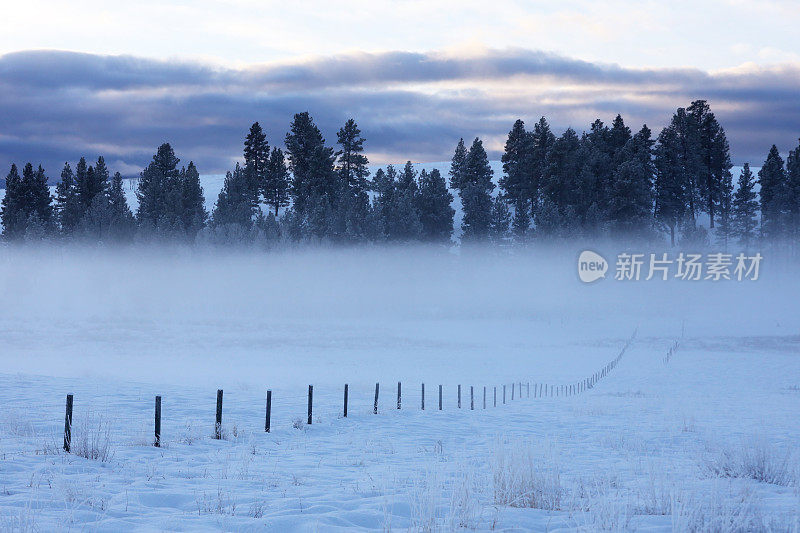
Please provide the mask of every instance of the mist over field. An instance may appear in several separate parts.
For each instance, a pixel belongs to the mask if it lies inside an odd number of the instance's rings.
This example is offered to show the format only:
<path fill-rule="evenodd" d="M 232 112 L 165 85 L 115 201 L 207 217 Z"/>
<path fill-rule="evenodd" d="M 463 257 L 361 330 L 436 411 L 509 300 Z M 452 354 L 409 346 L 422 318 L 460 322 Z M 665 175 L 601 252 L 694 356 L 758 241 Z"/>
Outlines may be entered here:
<path fill-rule="evenodd" d="M 689 334 L 720 335 L 764 330 L 790 335 L 800 319 L 796 312 L 797 279 L 767 255 L 758 281 L 614 280 L 613 251 L 604 254 L 613 263 L 605 279 L 586 285 L 577 278 L 577 255 L 582 249 L 578 243 L 559 247 L 535 246 L 509 253 L 483 247 L 449 250 L 439 247 L 305 248 L 274 252 L 163 249 L 155 247 L 113 249 L 5 247 L 0 264 L 4 366 L 11 372 L 32 372 L 60 376 L 94 375 L 190 383 L 244 381 L 259 386 L 278 379 L 302 384 L 309 380 L 335 381 L 360 376 L 370 379 L 465 377 L 492 368 L 500 377 L 535 372 L 527 356 L 557 342 L 597 337 L 624 338 L 639 326 L 643 336 L 678 334 L 682 326 Z M 409 351 L 430 355 L 418 364 L 408 365 Z"/>

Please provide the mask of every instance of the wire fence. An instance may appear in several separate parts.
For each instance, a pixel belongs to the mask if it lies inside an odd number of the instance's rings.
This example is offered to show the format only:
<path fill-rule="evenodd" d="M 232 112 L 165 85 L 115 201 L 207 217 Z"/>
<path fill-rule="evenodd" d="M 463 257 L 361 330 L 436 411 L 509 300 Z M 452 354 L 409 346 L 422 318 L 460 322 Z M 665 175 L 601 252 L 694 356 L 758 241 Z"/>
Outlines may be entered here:
<path fill-rule="evenodd" d="M 677 352 L 679 345 L 679 341 L 675 340 L 670 347 L 662 359 L 662 363 L 666 365 L 669 363 L 673 356 Z"/>
<path fill-rule="evenodd" d="M 87 450 L 112 444 L 116 448 L 128 446 L 163 446 L 172 443 L 189 445 L 209 438 L 223 440 L 272 431 L 278 425 L 298 428 L 328 420 L 376 415 L 388 411 L 470 411 L 494 409 L 524 400 L 547 398 L 566 398 L 579 395 L 591 390 L 615 369 L 637 336 L 635 330 L 614 358 L 585 378 L 569 383 L 514 382 L 495 385 L 458 385 L 450 389 L 441 384 L 415 384 L 410 392 L 403 382 L 379 383 L 367 395 L 363 389 L 356 391 L 348 384 L 344 384 L 338 393 L 328 388 L 319 396 L 311 384 L 303 394 L 286 394 L 268 390 L 261 406 L 255 410 L 252 397 L 225 396 L 223 390 L 197 398 L 151 396 L 142 390 L 137 394 L 111 397 L 88 393 L 82 398 L 70 393 L 64 402 L 58 402 L 50 395 L 43 401 L 32 402 L 22 399 L 3 400 L 5 416 L 0 421 L 6 434 L 16 438 L 6 439 L 0 455 L 35 453 L 40 454 L 71 452 L 86 456 Z M 197 406 L 215 404 L 213 426 L 210 411 L 205 417 Z M 679 346 L 676 340 L 662 360 L 666 365 Z M 63 427 L 54 422 L 53 412 L 64 412 Z"/>

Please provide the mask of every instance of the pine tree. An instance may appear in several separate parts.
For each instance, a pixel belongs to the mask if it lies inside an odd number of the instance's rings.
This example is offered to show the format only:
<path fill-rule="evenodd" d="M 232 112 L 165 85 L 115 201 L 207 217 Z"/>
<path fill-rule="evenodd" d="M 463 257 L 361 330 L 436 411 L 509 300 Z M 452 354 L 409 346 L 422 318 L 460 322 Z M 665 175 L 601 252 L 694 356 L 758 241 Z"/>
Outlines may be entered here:
<path fill-rule="evenodd" d="M 88 208 L 90 202 L 89 198 L 91 186 L 89 182 L 87 163 L 85 158 L 81 157 L 76 166 L 74 185 L 79 211 L 76 224 L 82 218 Z"/>
<path fill-rule="evenodd" d="M 535 213 L 540 203 L 540 190 L 546 174 L 550 151 L 555 143 L 555 137 L 550 128 L 548 123 L 544 117 L 541 117 L 539 121 L 535 124 L 531 134 L 532 151 L 531 162 L 531 169 L 532 173 L 530 191 L 530 198 L 532 210 L 532 215 L 535 216 Z"/>
<path fill-rule="evenodd" d="M 467 155 L 467 150 L 463 138 L 461 138 L 458 143 L 451 161 L 451 167 L 449 173 L 451 189 L 460 191 L 463 185 L 462 184 L 464 177 Z"/>
<path fill-rule="evenodd" d="M 388 177 L 386 172 L 380 167 L 376 172 L 370 184 L 370 190 L 376 192 L 380 196 L 390 185 Z"/>
<path fill-rule="evenodd" d="M 108 190 L 108 201 L 110 216 L 110 225 L 108 232 L 112 240 L 121 241 L 129 240 L 132 236 L 135 229 L 135 221 L 124 192 L 123 178 L 119 172 L 115 172 L 111 180 L 110 186 Z"/>
<path fill-rule="evenodd" d="M 361 136 L 361 132 L 354 120 L 350 118 L 337 133 L 337 142 L 341 147 L 337 169 L 342 183 L 346 184 L 352 197 L 358 198 L 363 196 L 367 189 L 367 179 L 369 174 L 367 157 L 363 153 L 365 139 Z"/>
<path fill-rule="evenodd" d="M 328 195 L 312 195 L 308 200 L 308 207 L 306 215 L 306 230 L 309 236 L 318 241 L 325 241 L 329 239 L 333 236 L 334 230 L 333 231 L 335 212 Z"/>
<path fill-rule="evenodd" d="M 700 193 L 699 182 L 704 174 L 703 152 L 701 148 L 701 126 L 698 122 L 698 116 L 689 112 L 684 108 L 678 108 L 671 121 L 669 127 L 674 135 L 672 142 L 676 165 L 673 171 L 673 179 L 679 184 L 683 191 L 682 199 L 685 203 L 682 221 L 686 227 L 693 231 L 695 227 L 697 215 L 702 202 Z"/>
<path fill-rule="evenodd" d="M 8 240 L 13 240 L 24 236 L 27 220 L 27 216 L 24 210 L 24 191 L 22 185 L 22 181 L 16 165 L 12 164 L 9 172 L 6 178 L 6 187 L 5 194 L 0 205 L 0 219 L 3 225 L 3 236 Z"/>
<path fill-rule="evenodd" d="M 706 100 L 695 100 L 687 110 L 690 127 L 695 130 L 692 136 L 694 144 L 692 148 L 698 174 L 696 182 L 697 194 L 703 203 L 703 210 L 709 214 L 710 228 L 714 228 L 716 211 L 721 200 L 723 182 L 729 178 L 732 165 L 730 160 L 729 147 L 724 130 L 720 127 Z"/>
<path fill-rule="evenodd" d="M 26 178 L 28 166 L 27 164 L 23 172 L 23 185 L 26 190 L 26 195 L 29 202 L 28 217 L 33 215 L 48 233 L 52 228 L 53 214 L 52 197 L 49 190 L 48 183 L 48 179 L 42 166 L 40 164 L 37 169 L 32 175 L 29 182 Z"/>
<path fill-rule="evenodd" d="M 549 215 L 551 220 L 558 220 L 564 225 L 562 234 L 572 234 L 580 223 L 577 206 L 585 199 L 581 193 L 584 173 L 582 171 L 582 143 L 573 128 L 569 128 L 553 144 L 548 154 L 547 165 L 541 184 L 542 197 L 552 204 L 549 209 L 554 210 L 558 216 Z"/>
<path fill-rule="evenodd" d="M 109 237 L 109 230 L 112 223 L 112 215 L 107 194 L 108 187 L 109 173 L 103 157 L 100 156 L 95 166 L 87 166 L 85 177 L 80 188 L 76 187 L 80 204 L 83 212 L 79 225 L 80 231 L 85 238 L 96 241 L 103 241 Z"/>
<path fill-rule="evenodd" d="M 409 160 L 404 166 L 403 170 L 398 174 L 391 164 L 387 168 L 383 193 L 379 198 L 383 214 L 385 231 L 388 239 L 403 242 L 407 242 L 418 239 L 422 236 L 423 228 L 420 217 L 418 191 L 418 185 L 416 179 L 416 172 Z"/>
<path fill-rule="evenodd" d="M 370 242 L 381 242 L 386 239 L 386 235 L 383 217 L 377 199 L 373 198 L 366 218 L 365 231 L 365 238 Z"/>
<path fill-rule="evenodd" d="M 416 196 L 418 192 L 417 174 L 411 162 L 407 161 L 399 175 L 396 184 L 396 189 L 400 195 L 406 193 L 410 194 L 412 199 L 416 200 Z"/>
<path fill-rule="evenodd" d="M 796 245 L 800 239 L 800 145 L 795 149 L 790 151 L 786 163 L 786 200 L 785 205 L 787 213 L 788 234 L 792 240 Z"/>
<path fill-rule="evenodd" d="M 508 240 L 509 234 L 509 229 L 511 221 L 511 215 L 506 202 L 497 196 L 493 202 L 491 213 L 489 232 L 490 241 L 495 244 L 503 244 Z"/>
<path fill-rule="evenodd" d="M 266 139 L 266 135 L 258 122 L 255 122 L 250 129 L 244 143 L 244 160 L 245 158 L 244 170 L 246 175 L 249 193 L 252 197 L 252 202 L 254 206 L 258 205 L 259 193 L 266 186 L 268 171 L 268 161 L 270 154 L 270 148 Z"/>
<path fill-rule="evenodd" d="M 408 242 L 417 240 L 422 236 L 423 228 L 417 207 L 417 200 L 411 190 L 407 190 L 402 192 L 396 191 L 393 195 L 389 215 L 386 220 L 386 229 L 387 237 L 391 240 L 402 242 Z"/>
<path fill-rule="evenodd" d="M 344 237 L 350 241 L 359 241 L 365 238 L 366 230 L 365 226 L 369 207 L 369 198 L 367 192 L 369 171 L 367 165 L 369 160 L 363 153 L 365 139 L 361 136 L 361 132 L 354 120 L 350 118 L 337 133 L 337 142 L 341 147 L 339 154 L 338 165 L 336 169 L 340 185 L 345 190 L 339 210 L 344 216 Z"/>
<path fill-rule="evenodd" d="M 81 215 L 85 214 L 89 209 L 97 195 L 105 193 L 108 183 L 109 173 L 105 163 L 104 158 L 100 156 L 95 166 L 87 166 L 85 159 L 82 157 L 78 164 L 75 185 L 77 195 L 81 208 Z"/>
<path fill-rule="evenodd" d="M 755 241 L 758 224 L 757 216 L 758 204 L 756 194 L 754 190 L 755 183 L 755 179 L 750 169 L 749 163 L 745 163 L 742 171 L 738 179 L 738 187 L 734 195 L 732 203 L 732 234 L 738 238 L 739 243 L 747 249 Z"/>
<path fill-rule="evenodd" d="M 392 224 L 391 220 L 392 216 L 392 211 L 396 194 L 396 171 L 393 165 L 386 166 L 386 171 L 379 169 L 376 173 L 373 181 L 372 188 L 377 194 L 375 201 L 376 214 L 380 220 L 380 224 L 387 239 L 391 237 L 390 232 Z"/>
<path fill-rule="evenodd" d="M 139 202 L 136 216 L 139 223 L 163 231 L 181 223 L 180 215 L 181 211 L 181 192 L 178 165 L 179 161 L 169 143 L 164 143 L 158 149 L 152 160 L 141 174 L 136 194 Z"/>
<path fill-rule="evenodd" d="M 622 117 L 618 114 L 615 118 L 610 129 L 608 131 L 608 149 L 610 153 L 612 167 L 616 167 L 626 160 L 627 155 L 625 151 L 628 142 L 632 140 L 632 134 L 630 128 L 626 126 Z"/>
<path fill-rule="evenodd" d="M 94 168 L 94 180 L 90 183 L 91 187 L 92 199 L 99 194 L 105 194 L 109 186 L 109 182 L 110 174 L 103 157 L 99 156 Z"/>
<path fill-rule="evenodd" d="M 724 175 L 720 184 L 717 232 L 719 240 L 727 252 L 729 239 L 733 234 L 732 219 L 733 197 L 733 189 L 732 174 L 729 172 Z"/>
<path fill-rule="evenodd" d="M 205 207 L 204 191 L 200 183 L 200 178 L 199 173 L 191 160 L 187 168 L 181 170 L 180 178 L 181 186 L 181 201 L 182 205 L 181 214 L 181 218 L 185 232 L 189 241 L 193 241 L 198 233 L 205 225 L 208 218 L 208 213 Z"/>
<path fill-rule="evenodd" d="M 515 241 L 522 243 L 527 239 L 531 224 L 530 210 L 529 201 L 520 199 L 516 202 L 515 206 L 514 215 L 512 221 L 512 228 Z"/>
<path fill-rule="evenodd" d="M 528 200 L 535 194 L 536 187 L 533 181 L 532 156 L 533 148 L 532 142 L 534 137 L 526 131 L 522 120 L 517 120 L 508 135 L 504 152 L 501 158 L 504 174 L 499 181 L 499 186 L 504 196 L 510 203 L 515 204 L 521 199 Z"/>
<path fill-rule="evenodd" d="M 212 224 L 217 228 L 229 225 L 234 225 L 247 230 L 252 227 L 255 209 L 251 201 L 249 184 L 245 170 L 237 163 L 233 172 L 227 171 L 226 176 L 212 215 Z"/>
<path fill-rule="evenodd" d="M 12 240 L 30 237 L 31 233 L 38 237 L 49 234 L 53 226 L 53 211 L 52 200 L 47 183 L 48 179 L 41 165 L 35 171 L 31 163 L 27 163 L 23 169 L 21 178 L 16 167 L 13 163 L 11 169 L 6 179 L 6 193 L 2 201 L 0 213 L 4 228 L 3 234 L 5 238 Z"/>
<path fill-rule="evenodd" d="M 619 165 L 620 154 L 623 149 L 615 147 L 625 136 L 630 137 L 629 130 L 618 115 L 614 130 L 615 144 L 612 142 L 612 131 L 599 120 L 595 120 L 590 127 L 590 131 L 581 137 L 580 158 L 582 165 L 573 187 L 578 193 L 579 200 L 576 206 L 584 225 L 588 224 L 588 217 L 594 217 L 592 224 L 597 226 L 604 225 L 609 217 L 610 205 L 613 195 L 614 181 L 614 175 Z"/>
<path fill-rule="evenodd" d="M 645 237 L 649 235 L 653 213 L 653 177 L 654 171 L 652 157 L 653 143 L 649 128 L 645 125 L 637 134 L 628 140 L 618 157 L 621 162 L 613 175 L 609 201 L 609 218 L 616 233 L 620 235 Z"/>
<path fill-rule="evenodd" d="M 465 160 L 461 182 L 460 196 L 464 215 L 462 224 L 463 240 L 484 240 L 488 235 L 490 230 L 492 203 L 491 193 L 494 188 L 492 181 L 493 172 L 489 164 L 487 155 L 479 138 L 475 138 Z"/>
<path fill-rule="evenodd" d="M 56 201 L 55 212 L 58 223 L 63 233 L 68 235 L 72 233 L 80 221 L 82 214 L 82 210 L 76 189 L 74 175 L 68 161 L 62 169 L 60 182 L 56 186 Z"/>
<path fill-rule="evenodd" d="M 273 209 L 275 218 L 278 218 L 278 213 L 280 208 L 288 206 L 290 202 L 289 193 L 290 188 L 289 177 L 289 173 L 287 168 L 283 151 L 275 146 L 270 154 L 267 170 L 267 179 L 262 192 L 266 204 Z"/>
<path fill-rule="evenodd" d="M 445 180 L 437 169 L 433 169 L 429 174 L 425 169 L 421 172 L 419 180 L 419 216 L 422 227 L 422 239 L 429 242 L 450 242 L 453 230 L 453 220 L 455 211 L 451 206 L 453 195 L 449 192 Z"/>
<path fill-rule="evenodd" d="M 535 218 L 537 236 L 550 239 L 568 235 L 569 231 L 568 225 L 565 220 L 565 216 L 552 200 L 547 196 L 543 196 L 540 206 Z"/>
<path fill-rule="evenodd" d="M 669 230 L 671 245 L 674 246 L 676 241 L 676 231 L 688 212 L 688 203 L 687 198 L 690 193 L 686 190 L 689 186 L 685 177 L 685 169 L 683 163 L 682 144 L 678 128 L 674 122 L 663 129 L 659 136 L 654 152 L 655 180 L 655 218 Z"/>
<path fill-rule="evenodd" d="M 293 178 L 291 190 L 294 210 L 301 215 L 305 215 L 310 197 L 328 197 L 328 204 L 335 200 L 340 189 L 334 170 L 335 155 L 332 148 L 325 146 L 325 140 L 307 111 L 295 115 L 289 132 L 286 136 L 285 142 L 287 150 L 289 165 Z"/>
<path fill-rule="evenodd" d="M 769 240 L 776 240 L 784 234 L 785 224 L 785 201 L 787 196 L 786 183 L 786 175 L 783 161 L 776 146 L 772 145 L 768 155 L 758 174 L 760 186 L 761 214 L 761 226 L 762 236 Z"/>

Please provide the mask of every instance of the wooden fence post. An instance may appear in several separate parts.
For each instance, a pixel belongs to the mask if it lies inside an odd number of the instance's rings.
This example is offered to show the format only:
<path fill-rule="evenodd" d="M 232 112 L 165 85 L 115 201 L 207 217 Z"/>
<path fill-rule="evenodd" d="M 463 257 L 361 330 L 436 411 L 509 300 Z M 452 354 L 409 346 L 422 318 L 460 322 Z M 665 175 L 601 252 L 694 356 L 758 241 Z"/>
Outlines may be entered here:
<path fill-rule="evenodd" d="M 344 391 L 343 412 L 343 417 L 347 418 L 348 406 L 348 384 L 344 384 Z"/>
<path fill-rule="evenodd" d="M 265 432 L 270 432 L 271 426 L 271 397 L 272 393 L 271 390 L 267 390 L 266 395 L 266 402 L 265 425 Z"/>
<path fill-rule="evenodd" d="M 512 381 L 511 388 L 511 400 L 513 401 L 515 397 L 515 385 Z"/>
<path fill-rule="evenodd" d="M 457 394 L 458 400 L 457 405 L 460 410 L 461 406 L 461 386 L 460 384 L 458 385 Z"/>
<path fill-rule="evenodd" d="M 376 383 L 375 389 L 374 402 L 374 411 L 373 409 L 374 414 L 378 414 L 378 409 L 379 389 L 379 383 Z"/>
<path fill-rule="evenodd" d="M 507 403 L 506 402 L 506 386 L 504 383 L 503 388 L 503 404 Z"/>
<path fill-rule="evenodd" d="M 154 428 L 154 438 L 155 436 L 154 445 L 156 447 L 160 447 L 161 441 L 161 396 L 157 395 L 155 398 L 155 405 Z"/>
<path fill-rule="evenodd" d="M 217 393 L 216 406 L 215 429 L 215 439 L 220 440 L 222 437 L 222 416 L 223 394 L 223 389 L 218 389 Z"/>
<path fill-rule="evenodd" d="M 496 407 L 497 405 L 497 388 L 495 385 L 493 388 L 493 407 Z"/>
<path fill-rule="evenodd" d="M 313 385 L 308 385 L 308 394 L 307 417 L 307 424 L 310 425 L 312 424 L 313 400 Z"/>
<path fill-rule="evenodd" d="M 397 410 L 401 409 L 401 383 L 402 382 L 398 381 L 397 388 Z"/>
<path fill-rule="evenodd" d="M 425 386 L 423 382 L 421 385 L 421 410 L 424 410 L 425 408 Z"/>
<path fill-rule="evenodd" d="M 483 408 L 485 411 L 486 407 L 486 386 L 484 386 L 483 389 Z"/>
<path fill-rule="evenodd" d="M 474 390 L 473 392 L 474 387 L 472 386 L 470 386 L 470 410 L 474 410 Z"/>
<path fill-rule="evenodd" d="M 438 388 L 438 405 L 440 412 L 442 409 L 442 385 L 440 384 Z"/>
<path fill-rule="evenodd" d="M 73 394 L 67 394 L 66 399 L 65 421 L 64 432 L 63 447 L 66 452 L 69 453 L 71 449 L 71 436 L 73 413 Z"/>

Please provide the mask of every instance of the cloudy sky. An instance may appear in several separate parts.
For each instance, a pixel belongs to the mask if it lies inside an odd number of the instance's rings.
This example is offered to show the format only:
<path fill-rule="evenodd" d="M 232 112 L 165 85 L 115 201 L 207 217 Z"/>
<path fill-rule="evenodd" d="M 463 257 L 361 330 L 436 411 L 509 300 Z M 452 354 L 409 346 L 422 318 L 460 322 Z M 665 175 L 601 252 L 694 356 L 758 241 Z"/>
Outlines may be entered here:
<path fill-rule="evenodd" d="M 707 98 L 729 135 L 735 162 L 761 162 L 773 142 L 784 152 L 798 145 L 800 127 L 800 10 L 796 0 L 592 1 L 577 0 L 513 2 L 433 1 L 277 2 L 251 0 L 155 2 L 59 1 L 26 0 L 4 6 L 0 26 L 0 168 L 27 160 L 43 163 L 54 177 L 65 160 L 105 155 L 113 170 L 135 175 L 162 141 L 170 141 L 183 161 L 194 160 L 204 174 L 224 171 L 240 156 L 242 139 L 252 121 L 262 122 L 272 144 L 281 143 L 294 112 L 309 111 L 331 143 L 344 120 L 353 116 L 362 128 L 372 163 L 447 160 L 459 137 L 482 136 L 493 157 L 498 158 L 505 136 L 516 118 L 531 122 L 544 114 L 558 133 L 569 126 L 581 131 L 596 117 L 608 122 L 619 112 L 635 130 L 645 123 L 658 132 L 677 107 L 699 98 Z"/>

